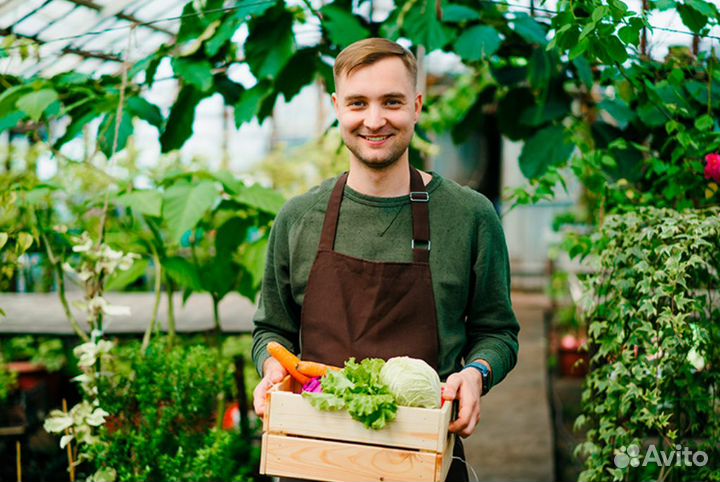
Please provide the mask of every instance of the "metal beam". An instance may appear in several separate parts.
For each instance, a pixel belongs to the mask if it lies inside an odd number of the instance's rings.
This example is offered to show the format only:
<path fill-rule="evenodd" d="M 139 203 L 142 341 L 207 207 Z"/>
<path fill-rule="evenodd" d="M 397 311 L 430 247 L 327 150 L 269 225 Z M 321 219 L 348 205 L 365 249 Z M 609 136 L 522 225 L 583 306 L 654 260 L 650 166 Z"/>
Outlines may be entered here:
<path fill-rule="evenodd" d="M 109 54 L 102 52 L 97 52 L 89 51 L 69 46 L 64 46 L 59 49 L 65 53 L 78 55 L 84 58 L 95 58 L 107 61 L 122 62 L 121 58 L 115 55 Z M 0 27 L 0 35 L 14 35 L 19 38 L 29 39 L 42 45 L 46 42 L 39 38 L 35 35 L 27 35 L 14 32 L 8 28 Z"/>
<path fill-rule="evenodd" d="M 113 16 L 134 23 L 140 24 L 144 27 L 164 33 L 174 38 L 175 34 L 171 31 L 153 24 L 147 25 L 142 25 L 142 24 L 146 22 L 132 15 L 121 13 L 111 13 L 117 9 L 117 7 L 108 7 L 106 8 L 101 5 L 96 3 L 91 0 L 66 0 L 72 3 L 86 7 L 102 13 L 106 10 L 112 14 L 107 16 Z"/>

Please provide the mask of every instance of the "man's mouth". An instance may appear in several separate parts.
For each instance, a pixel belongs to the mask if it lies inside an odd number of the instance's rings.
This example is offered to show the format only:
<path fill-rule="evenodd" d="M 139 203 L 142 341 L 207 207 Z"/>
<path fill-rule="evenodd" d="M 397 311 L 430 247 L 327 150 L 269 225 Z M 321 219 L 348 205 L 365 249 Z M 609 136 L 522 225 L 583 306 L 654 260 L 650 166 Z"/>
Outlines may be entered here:
<path fill-rule="evenodd" d="M 381 142 L 391 137 L 391 133 L 387 135 L 371 135 L 373 136 L 367 135 L 361 135 L 359 136 L 371 142 Z"/>

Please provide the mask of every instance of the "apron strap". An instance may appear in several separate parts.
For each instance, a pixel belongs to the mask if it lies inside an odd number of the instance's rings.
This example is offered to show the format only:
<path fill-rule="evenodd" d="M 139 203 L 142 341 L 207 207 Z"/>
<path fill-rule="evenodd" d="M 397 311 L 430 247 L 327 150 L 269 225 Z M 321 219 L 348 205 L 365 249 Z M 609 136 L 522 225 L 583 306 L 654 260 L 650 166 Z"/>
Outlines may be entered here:
<path fill-rule="evenodd" d="M 348 173 L 346 170 L 340 177 L 336 183 L 329 201 L 326 214 L 323 225 L 319 247 L 320 250 L 333 251 L 340 211 L 340 206 L 342 201 L 344 190 L 347 181 Z"/>
<path fill-rule="evenodd" d="M 429 194 L 425 187 L 421 176 L 417 170 L 412 166 L 410 166 L 411 182 L 410 191 L 410 197 L 412 212 L 413 236 L 412 235 L 411 247 L 413 251 L 413 257 L 415 262 L 428 263 L 431 246 L 430 235 L 429 212 Z"/>
<path fill-rule="evenodd" d="M 430 239 L 429 214 L 429 195 L 426 190 L 421 176 L 417 170 L 411 166 L 410 171 L 411 176 L 410 197 L 412 213 L 413 234 L 411 244 L 414 262 L 429 263 L 429 254 L 431 246 Z M 319 249 L 333 252 L 340 211 L 340 207 L 343 197 L 344 189 L 347 181 L 348 173 L 344 172 L 338 180 L 331 195 L 323 225 L 320 241 Z"/>

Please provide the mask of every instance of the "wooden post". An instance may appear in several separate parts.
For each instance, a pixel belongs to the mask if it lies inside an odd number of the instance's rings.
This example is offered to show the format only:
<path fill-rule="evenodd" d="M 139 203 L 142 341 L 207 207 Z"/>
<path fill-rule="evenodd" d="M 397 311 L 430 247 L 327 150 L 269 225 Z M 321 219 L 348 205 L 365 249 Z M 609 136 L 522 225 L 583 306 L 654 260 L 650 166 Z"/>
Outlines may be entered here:
<path fill-rule="evenodd" d="M 71 441 L 66 445 L 68 456 L 68 462 L 70 482 L 75 482 L 75 471 L 72 450 L 72 445 Z M 62 403 L 63 411 L 66 415 L 68 413 L 67 408 L 67 404 L 66 399 L 63 398 Z M 66 427 L 65 432 L 66 435 L 70 435 L 70 429 Z"/>
<path fill-rule="evenodd" d="M 16 442 L 16 464 L 17 482 L 22 482 L 22 476 L 21 453 L 21 445 L 19 440 L 17 441 Z"/>

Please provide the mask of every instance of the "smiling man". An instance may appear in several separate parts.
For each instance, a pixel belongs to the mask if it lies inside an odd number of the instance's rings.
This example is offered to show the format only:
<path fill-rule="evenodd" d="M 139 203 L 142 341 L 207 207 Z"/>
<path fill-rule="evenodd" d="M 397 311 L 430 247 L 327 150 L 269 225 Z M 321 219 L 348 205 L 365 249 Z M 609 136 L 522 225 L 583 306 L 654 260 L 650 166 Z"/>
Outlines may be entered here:
<path fill-rule="evenodd" d="M 422 96 L 416 89 L 417 62 L 411 53 L 396 43 L 374 37 L 354 43 L 341 52 L 334 67 L 336 90 L 333 100 L 344 143 L 350 152 L 349 171 L 288 202 L 277 217 L 270 237 L 266 269 L 253 334 L 253 357 L 263 378 L 254 393 L 254 410 L 263 415 L 267 389 L 286 375 L 285 370 L 265 352 L 268 343 L 275 340 L 306 359 L 340 366 L 349 358 L 409 356 L 423 359 L 436 369 L 446 384 L 442 397 L 459 401 L 459 414 L 449 429 L 466 438 L 474 431 L 480 418 L 480 399 L 514 367 L 517 359 L 519 326 L 511 308 L 508 255 L 500 222 L 491 203 L 482 195 L 433 173 L 418 171 L 409 164 L 409 147 L 422 107 Z M 452 465 L 447 480 L 468 480 L 465 468 L 457 459 Z M 455 455 L 463 459 L 462 445 L 457 443 Z"/>

